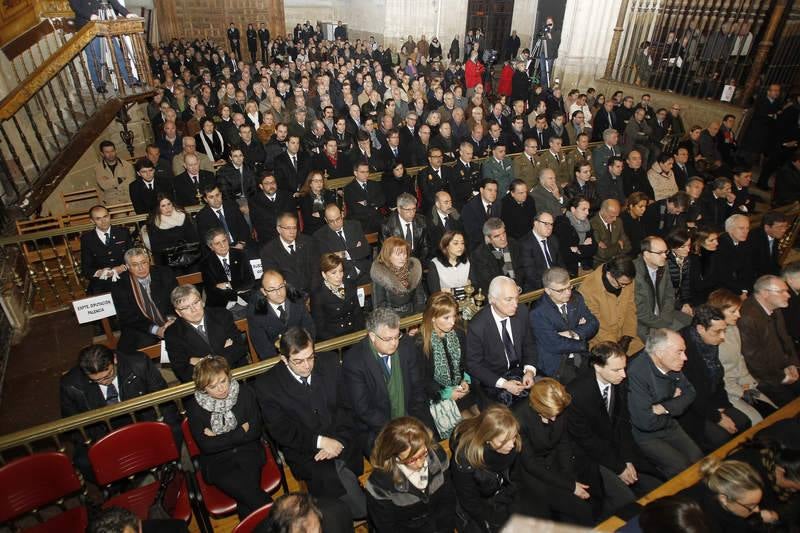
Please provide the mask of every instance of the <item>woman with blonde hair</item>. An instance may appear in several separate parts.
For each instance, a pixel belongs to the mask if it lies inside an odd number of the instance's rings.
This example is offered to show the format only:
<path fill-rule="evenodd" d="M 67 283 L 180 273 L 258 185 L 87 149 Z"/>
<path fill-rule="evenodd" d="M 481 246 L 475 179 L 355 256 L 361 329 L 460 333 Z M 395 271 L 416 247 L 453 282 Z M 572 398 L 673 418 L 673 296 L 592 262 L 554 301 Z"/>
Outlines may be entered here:
<path fill-rule="evenodd" d="M 402 317 L 421 312 L 425 304 L 425 289 L 421 286 L 422 274 L 422 267 L 420 261 L 411 255 L 411 248 L 407 241 L 398 237 L 389 237 L 384 242 L 382 248 L 370 270 L 370 274 L 373 284 L 373 307 L 387 307 L 392 309 Z"/>
<path fill-rule="evenodd" d="M 397 533 L 413 532 L 428 533 L 452 533 L 456 524 L 456 501 L 451 479 L 447 471 L 449 467 L 447 455 L 434 441 L 430 430 L 415 417 L 399 417 L 389 422 L 378 435 L 370 459 L 373 469 L 365 485 L 368 515 L 374 531 Z"/>
<path fill-rule="evenodd" d="M 465 372 L 466 352 L 466 336 L 459 319 L 457 302 L 451 294 L 443 292 L 436 292 L 429 298 L 420 327 L 420 334 L 416 336 L 417 347 L 420 355 L 419 365 L 429 400 L 433 403 L 450 400 L 455 401 L 463 417 L 474 416 L 478 411 L 478 402 L 477 393 L 471 389 L 472 378 Z M 450 434 L 440 436 L 446 439 Z"/>
<path fill-rule="evenodd" d="M 355 282 L 344 278 L 344 259 L 335 253 L 324 253 L 320 258 L 320 267 L 322 283 L 315 288 L 311 295 L 311 314 L 314 319 L 317 335 L 317 342 L 341 336 L 364 329 L 365 321 L 362 309 L 358 302 L 357 289 Z"/>
<path fill-rule="evenodd" d="M 457 512 L 462 525 L 458 530 L 468 532 L 492 532 L 499 531 L 511 514 L 517 491 L 516 486 L 511 480 L 511 470 L 522 448 L 518 423 L 509 409 L 503 405 L 493 404 L 482 411 L 478 416 L 461 422 L 456 428 L 450 442 L 452 452 L 451 471 L 458 501 Z"/>
<path fill-rule="evenodd" d="M 519 423 L 522 442 L 522 451 L 518 460 L 515 479 L 519 481 L 526 496 L 526 507 L 520 511 L 541 518 L 552 519 L 556 513 L 560 520 L 590 527 L 599 519 L 602 503 L 596 495 L 603 489 L 598 467 L 571 445 L 566 429 L 566 418 L 561 415 L 571 402 L 571 396 L 562 384 L 551 378 L 545 378 L 532 385 L 527 405 L 522 404 L 514 412 Z"/>

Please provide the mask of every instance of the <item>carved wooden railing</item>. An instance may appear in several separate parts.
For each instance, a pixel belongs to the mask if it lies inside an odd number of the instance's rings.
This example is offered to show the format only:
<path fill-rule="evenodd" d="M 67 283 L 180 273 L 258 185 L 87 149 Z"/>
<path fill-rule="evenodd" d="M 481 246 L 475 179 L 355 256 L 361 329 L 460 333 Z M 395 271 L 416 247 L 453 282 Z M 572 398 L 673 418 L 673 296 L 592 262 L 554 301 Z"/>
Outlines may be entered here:
<path fill-rule="evenodd" d="M 137 18 L 90 22 L 74 34 L 34 69 L 16 73 L 25 77 L 0 103 L 0 183 L 5 205 L 17 208 L 25 215 L 33 214 L 79 158 L 124 105 L 152 95 L 152 80 L 144 38 L 144 20 Z M 99 94 L 93 86 L 93 76 L 106 91 Z M 100 54 L 91 53 L 96 49 Z"/>

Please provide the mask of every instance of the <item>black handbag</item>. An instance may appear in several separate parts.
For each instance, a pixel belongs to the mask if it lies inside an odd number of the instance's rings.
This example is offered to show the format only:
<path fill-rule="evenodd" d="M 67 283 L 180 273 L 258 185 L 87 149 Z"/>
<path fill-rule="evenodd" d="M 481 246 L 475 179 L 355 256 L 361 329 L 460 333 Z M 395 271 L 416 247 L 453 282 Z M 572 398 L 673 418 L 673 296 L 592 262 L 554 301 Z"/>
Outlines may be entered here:
<path fill-rule="evenodd" d="M 162 253 L 163 258 L 166 265 L 173 268 L 180 268 L 187 267 L 197 262 L 200 258 L 201 254 L 200 247 L 200 243 L 196 242 L 180 242 L 179 244 L 164 249 Z"/>

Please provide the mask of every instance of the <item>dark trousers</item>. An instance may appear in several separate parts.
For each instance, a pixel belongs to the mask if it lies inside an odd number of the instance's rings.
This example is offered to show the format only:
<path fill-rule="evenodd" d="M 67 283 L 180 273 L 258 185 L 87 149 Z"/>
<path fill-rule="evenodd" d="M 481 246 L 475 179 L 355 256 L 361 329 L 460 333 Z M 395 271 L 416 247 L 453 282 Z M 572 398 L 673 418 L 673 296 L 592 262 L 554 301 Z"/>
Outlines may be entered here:
<path fill-rule="evenodd" d="M 271 501 L 271 497 L 260 488 L 261 468 L 244 468 L 238 465 L 224 475 L 208 481 L 216 486 L 223 492 L 237 502 L 237 512 L 240 521 L 257 509 Z"/>
<path fill-rule="evenodd" d="M 743 413 L 737 409 L 730 407 L 722 411 L 736 424 L 737 434 L 730 434 L 718 424 L 707 420 L 705 423 L 704 431 L 701 439 L 698 439 L 701 447 L 708 454 L 723 445 L 736 435 L 752 426 L 750 419 Z"/>
<path fill-rule="evenodd" d="M 603 481 L 603 486 L 605 494 L 605 498 L 603 504 L 603 517 L 607 517 L 613 515 L 620 509 L 634 502 L 637 498 L 642 497 L 662 484 L 661 480 L 653 476 L 637 471 L 638 477 L 638 481 L 632 485 L 627 485 L 613 472 L 604 466 L 600 466 L 600 471 Z"/>
<path fill-rule="evenodd" d="M 793 384 L 789 385 L 778 384 L 778 385 L 763 382 L 759 382 L 758 389 L 778 406 L 782 407 L 800 396 L 800 381 L 798 381 Z"/>
<path fill-rule="evenodd" d="M 634 439 L 647 458 L 668 478 L 673 477 L 702 458 L 703 454 L 699 447 L 674 419 L 667 428 L 654 434 L 643 434 L 638 432 L 634 433 Z"/>

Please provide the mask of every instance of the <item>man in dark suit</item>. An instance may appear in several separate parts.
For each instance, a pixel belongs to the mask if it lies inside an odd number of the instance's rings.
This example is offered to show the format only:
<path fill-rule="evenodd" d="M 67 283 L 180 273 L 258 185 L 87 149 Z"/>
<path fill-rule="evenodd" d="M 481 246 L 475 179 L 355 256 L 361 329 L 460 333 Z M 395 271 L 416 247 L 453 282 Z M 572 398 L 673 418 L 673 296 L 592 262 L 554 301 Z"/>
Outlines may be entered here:
<path fill-rule="evenodd" d="M 361 449 L 366 457 L 370 454 L 376 437 L 385 424 L 395 418 L 403 416 L 416 416 L 431 427 L 432 423 L 417 362 L 417 352 L 412 338 L 404 337 L 399 327 L 400 319 L 396 312 L 388 308 L 381 307 L 374 310 L 367 320 L 368 335 L 345 354 L 343 365 L 344 380 L 349 396 L 357 431 L 362 440 Z"/>
<path fill-rule="evenodd" d="M 440 191 L 444 190 L 448 190 L 450 179 L 450 167 L 446 167 L 442 166 L 443 160 L 443 151 L 439 148 L 430 148 L 428 151 L 428 164 L 425 168 L 421 170 L 417 176 L 418 187 L 421 192 L 422 198 L 422 209 L 423 213 L 429 213 L 435 202 L 435 194 Z"/>
<path fill-rule="evenodd" d="M 420 260 L 423 265 L 429 254 L 430 244 L 425 217 L 417 213 L 416 198 L 410 194 L 404 193 L 397 198 L 397 208 L 395 212 L 390 214 L 381 228 L 381 242 L 390 237 L 398 237 L 406 240 L 410 245 L 412 255 Z"/>
<path fill-rule="evenodd" d="M 315 337 L 315 325 L 302 300 L 294 301 L 287 297 L 288 290 L 284 276 L 276 270 L 265 269 L 262 276 L 260 289 L 252 292 L 247 311 L 250 338 L 260 360 L 265 360 L 277 356 L 276 341 L 291 327 L 301 327 L 310 332 L 311 336 Z"/>
<path fill-rule="evenodd" d="M 211 172 L 200 170 L 200 164 L 197 154 L 186 154 L 184 157 L 184 165 L 185 171 L 174 178 L 175 202 L 178 206 L 185 207 L 199 204 L 202 196 L 201 191 L 207 187 L 216 183 L 216 178 Z"/>
<path fill-rule="evenodd" d="M 673 172 L 675 176 L 675 180 L 680 190 L 684 190 L 689 178 L 697 175 L 697 171 L 695 168 L 693 163 L 689 161 L 689 151 L 687 147 L 681 146 L 675 151 L 675 163 L 673 167 Z"/>
<path fill-rule="evenodd" d="M 756 275 L 757 261 L 752 243 L 748 242 L 749 228 L 749 219 L 744 215 L 737 214 L 729 216 L 725 223 L 725 233 L 719 237 L 719 245 L 714 258 L 719 266 L 719 282 L 721 286 L 730 290 L 737 294 L 743 294 L 752 290 Z"/>
<path fill-rule="evenodd" d="M 230 149 L 229 157 L 230 161 L 220 168 L 217 173 L 217 180 L 226 200 L 239 202 L 240 204 L 246 202 L 246 199 L 254 193 L 256 188 L 256 176 L 252 170 L 245 163 L 245 158 L 243 150 L 239 146 L 235 146 Z"/>
<path fill-rule="evenodd" d="M 125 354 L 113 351 L 104 345 L 94 344 L 81 350 L 78 359 L 78 365 L 71 369 L 60 378 L 60 415 L 65 418 L 97 409 L 168 388 L 167 384 L 158 369 L 146 355 L 139 352 Z M 84 438 L 76 438 L 73 459 L 74 463 L 89 480 L 95 479 L 89 462 Z M 166 422 L 171 425 L 180 444 L 180 426 L 176 408 L 167 406 L 161 411 Z M 88 436 L 94 443 L 109 432 L 107 425 L 102 422 L 85 427 Z M 153 408 L 136 412 L 138 421 L 154 421 L 159 417 Z M 110 420 L 112 428 L 116 429 L 133 422 L 129 415 Z"/>
<path fill-rule="evenodd" d="M 400 145 L 407 150 L 411 147 L 412 142 L 418 138 L 418 125 L 417 127 L 418 116 L 416 112 L 411 111 L 407 113 L 405 121 L 405 126 L 399 129 L 400 141 Z"/>
<path fill-rule="evenodd" d="M 263 270 L 275 270 L 281 272 L 292 289 L 299 291 L 303 297 L 307 297 L 320 279 L 319 256 L 314 238 L 299 233 L 298 215 L 294 212 L 286 212 L 278 216 L 277 223 L 278 237 L 263 246 L 260 253 Z"/>
<path fill-rule="evenodd" d="M 382 210 L 385 209 L 386 201 L 380 184 L 369 180 L 369 167 L 367 163 L 359 162 L 353 167 L 354 179 L 344 189 L 344 198 L 349 218 L 360 222 L 365 233 L 374 233 L 379 231 L 383 219 Z"/>
<path fill-rule="evenodd" d="M 170 184 L 166 183 L 155 177 L 155 166 L 148 158 L 143 158 L 136 162 L 135 168 L 138 178 L 129 184 L 129 194 L 134 210 L 137 214 L 149 214 L 154 211 L 158 204 L 157 197 L 159 193 L 172 195 Z"/>
<path fill-rule="evenodd" d="M 534 220 L 532 230 L 519 240 L 521 252 L 521 258 L 524 280 L 523 291 L 528 292 L 542 288 L 542 276 L 547 269 L 554 267 L 564 267 L 564 263 L 560 255 L 558 239 L 552 235 L 554 222 L 553 216 L 546 212 L 540 212 Z"/>
<path fill-rule="evenodd" d="M 595 463 L 599 465 L 604 484 L 609 509 L 617 509 L 648 493 L 662 483 L 661 474 L 646 458 L 633 439 L 627 400 L 627 386 L 624 382 L 627 359 L 626 353 L 615 343 L 606 341 L 596 345 L 588 356 L 591 371 L 583 373 L 566 386 L 573 399 L 566 412 L 569 433 L 576 445 Z"/>
<path fill-rule="evenodd" d="M 248 202 L 251 224 L 256 233 L 256 237 L 259 243 L 264 244 L 277 237 L 277 218 L 282 213 L 294 210 L 294 200 L 286 191 L 278 189 L 276 177 L 269 171 L 263 171 L 258 187 L 254 194 L 248 198 Z"/>
<path fill-rule="evenodd" d="M 593 149 L 592 156 L 592 161 L 594 170 L 594 174 L 599 181 L 602 178 L 608 179 L 610 173 L 608 167 L 610 158 L 620 156 L 621 157 L 622 151 L 618 145 L 619 139 L 619 132 L 615 129 L 608 129 L 602 132 L 603 145 Z"/>
<path fill-rule="evenodd" d="M 208 230 L 204 236 L 205 242 L 211 251 L 203 260 L 200 265 L 206 294 L 206 304 L 210 307 L 223 307 L 231 311 L 235 319 L 243 318 L 249 297 L 255 283 L 253 271 L 248 259 L 243 251 L 230 246 L 229 237 L 223 228 L 217 227 Z"/>
<path fill-rule="evenodd" d="M 313 160 L 313 168 L 321 171 L 326 175 L 328 179 L 346 177 L 352 174 L 352 167 L 346 157 L 338 151 L 337 142 L 335 138 L 328 137 L 324 142 L 324 147 L 319 153 L 314 155 Z"/>
<path fill-rule="evenodd" d="M 790 222 L 787 216 L 777 211 L 772 211 L 765 214 L 762 219 L 762 226 L 751 231 L 747 239 L 753 251 L 756 261 L 756 277 L 768 274 L 776 275 L 780 274 L 781 267 L 779 263 L 780 253 L 779 244 L 788 231 Z"/>
<path fill-rule="evenodd" d="M 109 211 L 103 206 L 98 205 L 91 208 L 89 212 L 90 217 L 95 226 L 94 230 L 84 233 L 81 237 L 81 270 L 83 275 L 89 282 L 87 294 L 100 294 L 111 291 L 114 284 L 114 275 L 118 276 L 127 270 L 125 263 L 124 254 L 132 246 L 132 242 L 129 230 L 124 227 L 112 227 Z"/>
<path fill-rule="evenodd" d="M 405 150 L 400 143 L 400 135 L 398 130 L 393 128 L 386 133 L 386 143 L 382 145 L 381 154 L 385 164 L 385 168 L 389 169 L 393 169 L 396 164 L 405 160 L 406 155 Z"/>
<path fill-rule="evenodd" d="M 503 221 L 499 218 L 493 217 L 484 222 L 482 234 L 484 238 L 484 242 L 473 249 L 471 253 L 470 259 L 475 278 L 473 282 L 476 288 L 482 290 L 483 294 L 487 294 L 491 280 L 498 276 L 506 276 L 515 280 L 519 287 L 524 284 L 523 271 L 521 263 L 521 253 L 519 244 L 508 236 Z"/>
<path fill-rule="evenodd" d="M 233 247 L 243 250 L 252 243 L 250 227 L 241 212 L 238 204 L 231 200 L 223 201 L 222 193 L 217 185 L 210 185 L 203 190 L 203 195 L 206 205 L 196 214 L 196 223 L 199 236 L 204 236 L 210 229 L 220 227 L 226 232 Z"/>
<path fill-rule="evenodd" d="M 263 64 L 267 64 L 268 56 L 268 50 L 270 38 L 270 31 L 262 21 L 259 26 L 258 32 L 258 39 L 260 43 L 261 55 L 261 60 Z"/>
<path fill-rule="evenodd" d="M 483 242 L 482 228 L 485 221 L 493 217 L 501 218 L 501 203 L 497 197 L 498 185 L 496 180 L 490 179 L 484 179 L 479 186 L 479 194 L 475 196 L 465 204 L 461 212 L 467 243 L 469 248 L 473 248 Z"/>
<path fill-rule="evenodd" d="M 231 22 L 227 31 L 227 38 L 228 38 L 232 54 L 235 54 L 237 61 L 242 59 L 241 53 L 240 40 L 240 30 L 236 28 L 234 23 Z"/>
<path fill-rule="evenodd" d="M 622 125 L 622 121 L 618 119 L 615 112 L 613 99 L 608 98 L 602 109 L 595 114 L 592 128 L 593 136 L 592 141 L 598 141 L 602 140 L 603 132 L 610 128 L 619 129 Z"/>
<path fill-rule="evenodd" d="M 690 197 L 685 191 L 679 191 L 671 196 L 653 203 L 649 204 L 642 218 L 642 223 L 648 235 L 657 235 L 663 238 L 674 228 L 679 227 L 685 227 L 687 217 L 685 214 L 689 206 Z"/>
<path fill-rule="evenodd" d="M 457 210 L 453 207 L 451 196 L 447 191 L 440 191 L 436 193 L 434 207 L 426 218 L 426 222 L 429 241 L 429 248 L 428 257 L 433 258 L 439 250 L 439 242 L 446 231 L 464 231 L 460 215 Z"/>
<path fill-rule="evenodd" d="M 320 255 L 327 253 L 335 253 L 343 258 L 344 262 L 343 266 L 345 278 L 359 285 L 370 283 L 369 273 L 372 260 L 372 249 L 366 238 L 361 225 L 358 221 L 345 220 L 341 209 L 335 204 L 329 204 L 324 211 L 326 225 L 317 230 L 313 235 Z"/>
<path fill-rule="evenodd" d="M 480 163 L 473 161 L 473 157 L 474 149 L 472 144 L 465 141 L 460 144 L 459 151 L 459 157 L 456 161 L 450 173 L 450 180 L 448 186 L 455 208 L 461 210 L 468 201 L 473 198 L 478 189 L 481 178 L 482 172 Z"/>
<path fill-rule="evenodd" d="M 723 177 L 719 177 L 709 184 L 706 188 L 699 201 L 700 207 L 701 219 L 704 225 L 720 230 L 722 229 L 725 223 L 726 219 L 734 213 L 735 196 L 732 191 L 732 185 L 730 179 Z"/>
<path fill-rule="evenodd" d="M 358 448 L 359 440 L 356 433 L 338 358 L 333 354 L 315 354 L 311 333 L 301 328 L 292 326 L 281 338 L 281 362 L 256 379 L 254 386 L 266 427 L 286 459 L 294 477 L 307 483 L 309 492 L 316 497 L 338 498 L 347 504 L 353 516 L 364 516 L 366 512 L 364 495 L 358 484 L 357 475 L 363 471 L 363 460 Z"/>
<path fill-rule="evenodd" d="M 308 153 L 300 151 L 300 136 L 295 134 L 289 134 L 286 143 L 286 151 L 276 156 L 274 160 L 274 164 L 275 176 L 278 184 L 278 188 L 286 192 L 291 196 L 296 198 L 298 192 L 302 186 L 311 168 L 311 161 Z"/>
<path fill-rule="evenodd" d="M 143 248 L 130 248 L 124 255 L 127 271 L 121 274 L 118 282 L 114 283 L 112 294 L 121 330 L 118 349 L 126 354 L 158 343 L 164 336 L 165 330 L 171 326 L 174 321 L 170 316 L 174 311 L 170 298 L 171 291 L 178 285 L 173 272 L 166 266 L 151 266 L 149 252 Z"/>
<path fill-rule="evenodd" d="M 354 167 L 358 163 L 365 163 L 368 167 L 370 173 L 379 172 L 385 168 L 385 163 L 380 152 L 372 147 L 370 135 L 365 131 L 359 130 L 356 135 L 357 145 L 347 154 L 347 158 Z"/>
<path fill-rule="evenodd" d="M 534 340 L 524 308 L 518 312 L 519 287 L 513 279 L 503 276 L 498 276 L 491 281 L 488 292 L 488 304 L 471 319 L 467 335 L 466 358 L 466 368 L 469 373 L 480 385 L 490 399 L 509 406 L 526 397 L 530 388 L 533 384 L 538 359 Z"/>
<path fill-rule="evenodd" d="M 210 308 L 206 309 L 200 293 L 194 285 L 189 284 L 177 287 L 172 291 L 171 302 L 179 318 L 167 329 L 164 337 L 171 366 L 177 378 L 184 383 L 192 381 L 194 366 L 206 355 L 218 355 L 224 357 L 232 369 L 249 364 L 248 345 L 242 332 L 238 329 L 230 312 L 220 308 Z"/>

